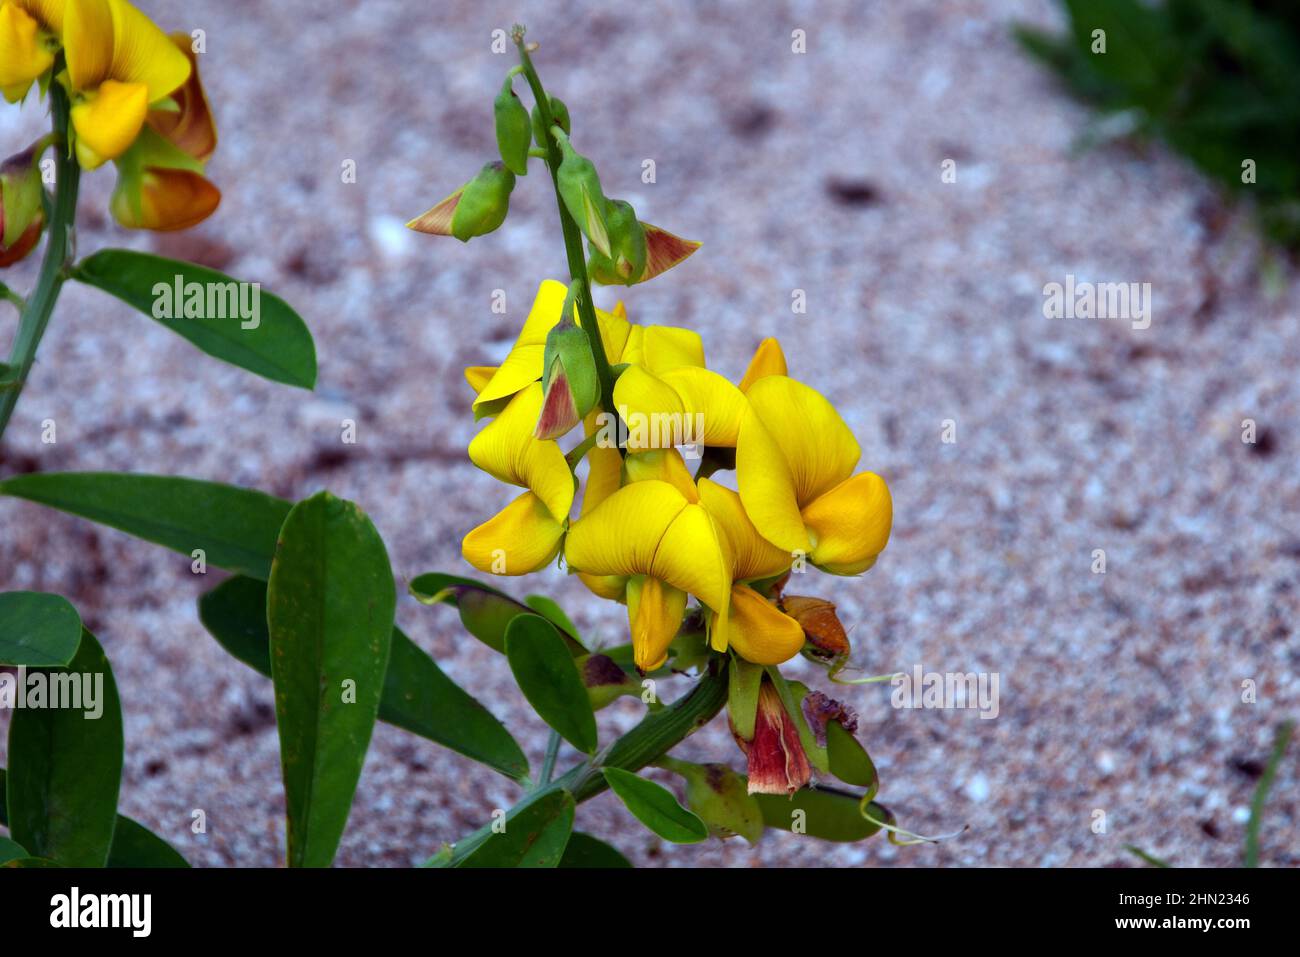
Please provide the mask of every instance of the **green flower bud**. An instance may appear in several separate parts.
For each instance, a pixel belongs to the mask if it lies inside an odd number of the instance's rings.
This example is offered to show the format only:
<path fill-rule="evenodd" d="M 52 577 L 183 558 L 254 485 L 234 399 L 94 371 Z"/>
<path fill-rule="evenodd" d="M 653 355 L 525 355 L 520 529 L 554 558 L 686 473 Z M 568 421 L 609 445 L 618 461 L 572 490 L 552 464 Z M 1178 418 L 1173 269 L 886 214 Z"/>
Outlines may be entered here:
<path fill-rule="evenodd" d="M 0 166 L 0 267 L 6 267 L 24 258 L 37 244 L 44 226 L 43 188 L 39 166 L 39 152 L 35 149 L 29 149 L 7 159 Z"/>
<path fill-rule="evenodd" d="M 512 77 L 508 76 L 494 102 L 495 128 L 498 147 L 504 165 L 513 173 L 520 176 L 526 175 L 529 149 L 531 145 L 532 127 L 528 112 L 513 90 Z"/>
<path fill-rule="evenodd" d="M 561 321 L 548 332 L 544 351 L 543 374 L 544 403 L 535 432 L 536 438 L 545 440 L 558 438 L 574 428 L 595 406 L 600 396 L 600 387 L 595 361 L 587 333 L 577 325 L 572 316 L 578 283 L 574 282 L 566 299 Z"/>
<path fill-rule="evenodd" d="M 584 234 L 595 248 L 608 257 L 612 256 L 605 215 L 607 205 L 594 164 L 576 152 L 566 136 L 560 138 L 559 143 L 563 156 L 557 175 L 558 187 L 566 208 Z"/>
<path fill-rule="evenodd" d="M 564 103 L 555 96 L 549 96 L 550 112 L 553 124 L 559 126 L 567 136 L 571 130 L 569 113 Z M 538 106 L 534 105 L 531 114 L 532 133 L 537 146 L 548 150 L 551 140 L 549 132 L 544 126 L 542 117 Z"/>
<path fill-rule="evenodd" d="M 407 227 L 420 232 L 437 235 L 453 235 L 464 243 L 473 237 L 489 233 L 500 227 L 508 212 L 509 196 L 514 186 L 516 176 L 499 161 L 486 163 L 476 177 L 460 189 L 416 218 L 407 223 Z"/>
<path fill-rule="evenodd" d="M 739 835 L 752 845 L 761 838 L 764 828 L 761 808 L 757 800 L 748 793 L 745 778 L 723 764 L 700 765 L 673 759 L 665 759 L 659 763 L 681 776 L 686 782 L 687 807 L 707 824 L 711 835 L 724 839 Z"/>
<path fill-rule="evenodd" d="M 624 201 L 610 199 L 607 205 L 605 220 L 608 232 L 611 254 L 607 256 L 595 249 L 590 250 L 588 269 L 590 277 L 604 285 L 631 285 L 639 281 L 645 272 L 647 257 L 646 233 L 630 204 Z"/>

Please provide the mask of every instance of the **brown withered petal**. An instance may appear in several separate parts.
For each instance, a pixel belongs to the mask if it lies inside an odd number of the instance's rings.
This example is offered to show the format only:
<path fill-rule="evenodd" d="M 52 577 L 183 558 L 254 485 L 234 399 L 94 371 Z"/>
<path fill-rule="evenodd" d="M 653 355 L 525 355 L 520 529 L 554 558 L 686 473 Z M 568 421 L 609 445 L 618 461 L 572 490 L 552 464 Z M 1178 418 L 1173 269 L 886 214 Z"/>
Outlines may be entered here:
<path fill-rule="evenodd" d="M 405 225 L 410 229 L 427 234 L 448 236 L 452 235 L 451 221 L 463 192 L 463 187 Z"/>
<path fill-rule="evenodd" d="M 177 110 L 151 110 L 147 118 L 148 124 L 178 148 L 201 162 L 207 162 L 217 147 L 217 132 L 213 116 L 200 79 L 197 56 L 193 51 L 192 40 L 188 34 L 176 33 L 169 38 L 189 58 L 191 65 L 190 77 L 184 85 L 172 93 L 172 98 L 178 106 Z"/>
<path fill-rule="evenodd" d="M 847 634 L 836 613 L 836 606 L 831 602 L 814 597 L 783 595 L 780 603 L 783 610 L 803 627 L 806 639 L 813 647 L 813 651 L 821 657 L 836 658 L 849 654 L 851 649 Z"/>
<path fill-rule="evenodd" d="M 701 242 L 687 240 L 647 223 L 642 223 L 645 233 L 647 254 L 645 270 L 638 282 L 645 282 L 664 272 L 683 261 L 701 247 Z"/>
<path fill-rule="evenodd" d="M 214 212 L 221 200 L 221 194 L 215 185 L 199 174 L 186 170 L 148 168 L 142 173 L 138 207 L 123 190 L 115 190 L 110 205 L 114 218 L 126 228 L 166 231 L 187 229 L 201 222 Z"/>
<path fill-rule="evenodd" d="M 589 656 L 583 664 L 582 675 L 584 685 L 589 688 L 625 684 L 628 680 L 628 676 L 616 662 L 608 656 L 596 653 Z"/>
<path fill-rule="evenodd" d="M 826 746 L 826 724 L 832 720 L 838 720 L 843 728 L 850 733 L 856 732 L 858 724 L 858 715 L 849 707 L 819 691 L 813 691 L 805 697 L 802 705 L 804 715 L 820 746 Z"/>
<path fill-rule="evenodd" d="M 811 767 L 800 741 L 795 721 L 785 710 L 774 686 L 765 679 L 760 689 L 753 740 L 747 742 L 733 731 L 733 735 L 748 760 L 748 794 L 762 793 L 790 795 L 806 785 L 811 778 Z"/>

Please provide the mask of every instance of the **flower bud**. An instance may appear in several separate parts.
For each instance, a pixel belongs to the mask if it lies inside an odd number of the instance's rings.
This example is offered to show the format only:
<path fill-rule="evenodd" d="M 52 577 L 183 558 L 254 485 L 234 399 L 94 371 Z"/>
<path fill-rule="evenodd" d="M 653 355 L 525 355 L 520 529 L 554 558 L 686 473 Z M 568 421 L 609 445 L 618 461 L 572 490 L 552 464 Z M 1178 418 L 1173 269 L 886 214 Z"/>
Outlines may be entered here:
<path fill-rule="evenodd" d="M 574 150 L 566 137 L 561 137 L 559 143 L 563 158 L 557 173 L 558 188 L 567 210 L 591 244 L 605 256 L 612 258 L 612 254 L 605 215 L 607 205 L 594 164 Z"/>
<path fill-rule="evenodd" d="M 604 285 L 632 285 L 640 280 L 645 271 L 647 256 L 646 233 L 630 204 L 621 200 L 611 200 L 607 203 L 605 220 L 608 231 L 611 254 L 607 256 L 593 248 L 588 263 L 588 272 L 592 279 Z"/>
<path fill-rule="evenodd" d="M 512 78 L 508 76 L 494 102 L 495 129 L 498 147 L 504 165 L 513 173 L 521 176 L 527 173 L 528 152 L 531 145 L 532 127 L 528 112 L 513 89 Z"/>
<path fill-rule="evenodd" d="M 44 226 L 43 189 L 39 165 L 39 152 L 35 149 L 30 149 L 6 159 L 0 166 L 0 267 L 6 267 L 19 261 L 31 252 L 38 242 Z"/>
<path fill-rule="evenodd" d="M 465 243 L 474 237 L 492 232 L 503 223 L 508 212 L 509 198 L 515 184 L 515 175 L 499 161 L 486 163 L 476 177 L 456 192 L 408 223 L 407 227 L 420 232 L 438 235 L 451 235 Z"/>
<path fill-rule="evenodd" d="M 558 125 L 567 136 L 571 131 L 570 118 L 567 108 L 563 102 L 554 96 L 549 96 L 550 113 L 553 125 Z M 551 141 L 549 130 L 545 128 L 544 123 L 538 106 L 534 105 L 531 114 L 531 123 L 533 136 L 537 145 L 543 149 L 549 149 Z"/>
<path fill-rule="evenodd" d="M 575 658 L 575 662 L 589 697 L 593 710 L 598 711 L 609 705 L 622 696 L 640 696 L 641 686 L 611 658 L 607 655 L 596 653 Z"/>
<path fill-rule="evenodd" d="M 848 655 L 851 649 L 847 634 L 836 613 L 836 606 L 831 602 L 813 597 L 786 595 L 781 598 L 780 606 L 787 615 L 797 621 L 803 629 L 807 641 L 806 652 L 819 658 L 834 659 Z"/>
<path fill-rule="evenodd" d="M 794 718 L 786 712 L 775 686 L 765 675 L 759 690 L 753 737 L 748 741 L 732 726 L 733 736 L 748 759 L 748 792 L 788 795 L 807 785 L 811 777 L 811 767 L 799 737 L 798 728 Z"/>
<path fill-rule="evenodd" d="M 544 440 L 559 438 L 576 426 L 596 404 L 600 395 L 600 386 L 589 337 L 573 320 L 573 306 L 576 288 L 571 285 L 560 322 L 548 332 L 544 351 L 543 372 L 544 400 L 534 437 Z"/>

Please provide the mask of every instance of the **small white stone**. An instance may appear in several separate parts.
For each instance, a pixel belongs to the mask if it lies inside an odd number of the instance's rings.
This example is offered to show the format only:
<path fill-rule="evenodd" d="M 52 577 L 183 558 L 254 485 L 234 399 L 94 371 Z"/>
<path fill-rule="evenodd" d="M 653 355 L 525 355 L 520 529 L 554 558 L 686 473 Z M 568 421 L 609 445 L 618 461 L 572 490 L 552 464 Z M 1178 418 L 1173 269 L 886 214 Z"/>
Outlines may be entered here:
<path fill-rule="evenodd" d="M 1102 750 L 1096 757 L 1096 765 L 1099 771 L 1104 775 L 1109 775 L 1113 773 L 1116 767 L 1116 763 L 1113 755 L 1110 751 Z"/>
<path fill-rule="evenodd" d="M 1235 823 L 1243 824 L 1248 822 L 1250 818 L 1250 810 L 1244 806 L 1239 806 L 1232 811 L 1232 818 Z"/>
<path fill-rule="evenodd" d="M 981 773 L 977 773 L 968 782 L 965 788 L 965 792 L 968 798 L 974 802 L 981 803 L 988 799 L 990 792 L 990 787 L 986 777 Z"/>
<path fill-rule="evenodd" d="M 405 259 L 412 249 L 412 233 L 399 218 L 391 215 L 379 215 L 370 220 L 369 229 L 370 237 L 384 258 L 391 260 Z"/>

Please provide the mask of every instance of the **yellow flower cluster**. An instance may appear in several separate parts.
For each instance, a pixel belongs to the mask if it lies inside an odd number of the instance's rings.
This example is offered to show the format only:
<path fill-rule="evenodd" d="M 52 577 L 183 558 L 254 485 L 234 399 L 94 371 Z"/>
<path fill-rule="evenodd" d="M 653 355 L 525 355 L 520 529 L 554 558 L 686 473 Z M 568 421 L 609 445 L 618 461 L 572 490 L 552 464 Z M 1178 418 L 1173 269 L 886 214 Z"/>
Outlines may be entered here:
<path fill-rule="evenodd" d="M 216 130 L 199 78 L 191 37 L 182 33 L 169 37 L 127 0 L 0 0 L 0 91 L 11 104 L 24 100 L 35 83 L 43 94 L 51 83 L 59 83 L 69 96 L 72 146 L 81 168 L 90 170 L 114 160 L 120 177 L 110 205 L 114 216 L 127 227 L 166 230 L 187 228 L 210 215 L 220 200 L 220 192 L 201 174 L 216 145 Z"/>
<path fill-rule="evenodd" d="M 625 429 L 616 429 L 593 412 L 584 423 L 587 441 L 567 457 L 556 442 L 535 437 L 544 397 L 541 382 L 547 333 L 560 322 L 567 286 L 544 281 L 516 343 L 501 366 L 467 368 L 477 417 L 494 417 L 469 444 L 469 457 L 480 469 L 526 491 L 463 539 L 464 559 L 483 572 L 517 576 L 542 569 L 563 550 L 565 562 L 597 595 L 626 603 L 637 666 L 648 671 L 662 665 L 693 595 L 707 612 L 711 645 L 759 664 L 779 664 L 801 651 L 804 629 L 769 597 L 772 583 L 807 563 L 836 575 L 856 575 L 870 568 L 888 541 L 893 507 L 885 481 L 871 472 L 855 472 L 861 449 L 831 404 L 813 388 L 788 376 L 785 356 L 774 338 L 762 342 L 739 385 L 706 368 L 699 334 L 682 328 L 632 325 L 620 304 L 612 313 L 596 311 L 606 358 L 616 374 L 614 405 Z M 705 446 L 710 462 L 735 467 L 735 490 L 709 477 L 693 478 L 677 446 Z M 572 462 L 585 447 L 588 471 L 578 517 L 571 518 L 578 484 Z"/>

